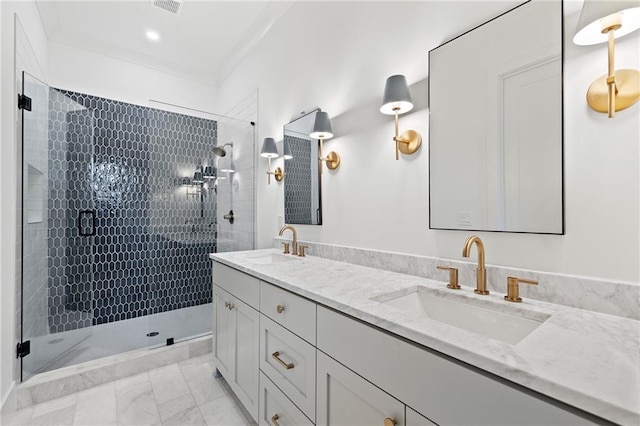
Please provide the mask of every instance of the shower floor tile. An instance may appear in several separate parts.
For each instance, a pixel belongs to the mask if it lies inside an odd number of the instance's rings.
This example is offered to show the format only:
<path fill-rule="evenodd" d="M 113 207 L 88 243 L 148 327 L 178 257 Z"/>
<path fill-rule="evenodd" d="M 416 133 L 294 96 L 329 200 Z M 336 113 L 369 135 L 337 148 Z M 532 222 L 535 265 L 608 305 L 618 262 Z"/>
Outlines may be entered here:
<path fill-rule="evenodd" d="M 106 425 L 206 425 L 212 426 L 245 425 L 256 425 L 236 398 L 223 378 L 214 379 L 212 375 L 213 370 L 212 355 L 208 354 L 173 364 L 60 398 L 29 407 L 7 415 L 2 415 L 0 423 L 4 425 L 67 425 L 71 426 Z M 181 384 L 178 391 L 170 391 L 177 382 Z"/>

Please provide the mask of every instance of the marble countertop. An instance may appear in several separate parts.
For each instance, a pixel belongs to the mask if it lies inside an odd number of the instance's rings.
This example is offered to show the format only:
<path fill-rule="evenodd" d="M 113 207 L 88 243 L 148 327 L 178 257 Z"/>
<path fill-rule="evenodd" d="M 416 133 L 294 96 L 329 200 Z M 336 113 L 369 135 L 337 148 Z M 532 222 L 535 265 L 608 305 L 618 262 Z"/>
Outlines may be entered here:
<path fill-rule="evenodd" d="M 458 291 L 448 290 L 443 282 L 310 256 L 302 258 L 282 255 L 278 249 L 210 254 L 211 259 L 244 272 L 398 335 L 610 421 L 622 424 L 640 424 L 640 321 L 533 300 L 518 304 L 504 302 L 503 294 L 475 295 L 472 288 L 464 287 Z M 379 303 L 379 297 L 395 291 L 398 295 L 412 292 L 418 286 L 429 288 L 444 297 L 469 299 L 472 303 L 489 305 L 495 310 L 509 312 L 525 311 L 529 316 L 550 316 L 541 325 L 517 344 L 512 345 Z"/>

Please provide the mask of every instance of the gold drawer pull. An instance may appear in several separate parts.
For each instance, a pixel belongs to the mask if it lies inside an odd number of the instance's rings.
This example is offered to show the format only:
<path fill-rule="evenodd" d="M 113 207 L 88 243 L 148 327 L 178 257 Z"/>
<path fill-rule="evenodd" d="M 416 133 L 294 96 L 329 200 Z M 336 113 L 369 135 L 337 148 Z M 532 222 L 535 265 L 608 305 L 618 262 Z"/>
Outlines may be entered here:
<path fill-rule="evenodd" d="M 278 314 L 281 314 L 285 309 L 285 307 L 281 305 L 277 305 L 276 310 Z"/>
<path fill-rule="evenodd" d="M 225 307 L 228 308 L 229 306 L 229 302 L 227 301 L 225 301 Z"/>
<path fill-rule="evenodd" d="M 397 422 L 393 419 L 388 417 L 384 419 L 384 426 L 395 426 Z"/>
<path fill-rule="evenodd" d="M 271 417 L 272 424 L 275 426 L 279 426 L 278 420 L 280 415 L 276 414 Z"/>
<path fill-rule="evenodd" d="M 294 364 L 292 363 L 286 363 L 279 357 L 280 355 L 281 354 L 277 351 L 272 354 L 272 357 L 278 361 L 278 363 L 286 369 L 292 369 L 294 368 Z"/>

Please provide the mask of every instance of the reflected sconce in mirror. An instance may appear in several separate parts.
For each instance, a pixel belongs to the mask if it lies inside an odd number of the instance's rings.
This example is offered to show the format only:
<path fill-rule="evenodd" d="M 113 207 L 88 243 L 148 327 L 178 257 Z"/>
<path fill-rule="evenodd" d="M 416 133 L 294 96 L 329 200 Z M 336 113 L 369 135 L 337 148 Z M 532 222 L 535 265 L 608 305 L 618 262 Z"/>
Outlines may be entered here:
<path fill-rule="evenodd" d="M 293 158 L 289 142 L 285 139 L 284 141 L 283 139 L 283 157 L 285 160 L 289 160 Z"/>
<path fill-rule="evenodd" d="M 214 179 L 216 178 L 216 174 L 215 167 L 211 166 L 205 166 L 202 171 L 202 175 L 205 180 L 209 180 Z"/>
<path fill-rule="evenodd" d="M 194 175 L 192 182 L 192 183 L 196 185 L 200 185 L 204 183 L 204 178 L 203 174 L 202 167 L 198 167 L 195 172 Z"/>
<path fill-rule="evenodd" d="M 640 97 L 640 74 L 639 70 L 627 69 L 615 70 L 615 37 L 619 38 L 640 28 L 640 1 L 596 0 L 585 0 L 578 22 L 573 42 L 578 45 L 591 45 L 608 42 L 608 74 L 599 78 L 592 83 L 587 92 L 587 101 L 590 107 L 596 111 L 608 114 L 609 119 L 615 116 L 615 112 L 628 108 L 638 101 Z"/>
<path fill-rule="evenodd" d="M 278 166 L 275 171 L 271 173 L 271 159 L 279 157 L 275 140 L 269 137 L 264 139 L 263 144 L 260 155 L 263 157 L 268 159 L 268 168 L 267 172 L 268 178 L 268 184 L 270 184 L 271 175 L 274 175 L 275 179 L 279 182 L 283 180 L 284 176 L 283 170 Z"/>
<path fill-rule="evenodd" d="M 319 155 L 319 160 L 326 163 L 328 169 L 333 170 L 337 169 L 340 164 L 340 155 L 333 151 L 329 152 L 325 158 L 323 154 L 323 140 L 334 137 L 331 124 L 328 113 L 319 110 L 316 114 L 313 130 L 309 135 L 312 138 L 318 139 L 320 144 Z M 322 173 L 323 168 L 319 167 Z"/>
<path fill-rule="evenodd" d="M 413 109 L 413 105 L 406 79 L 404 75 L 394 75 L 387 78 L 385 86 L 382 106 L 380 108 L 381 113 L 395 116 L 395 134 L 394 139 L 396 147 L 396 160 L 399 160 L 399 152 L 406 154 L 413 154 L 420 148 L 422 141 L 421 135 L 416 130 L 407 130 L 398 135 L 398 115 L 406 113 Z"/>

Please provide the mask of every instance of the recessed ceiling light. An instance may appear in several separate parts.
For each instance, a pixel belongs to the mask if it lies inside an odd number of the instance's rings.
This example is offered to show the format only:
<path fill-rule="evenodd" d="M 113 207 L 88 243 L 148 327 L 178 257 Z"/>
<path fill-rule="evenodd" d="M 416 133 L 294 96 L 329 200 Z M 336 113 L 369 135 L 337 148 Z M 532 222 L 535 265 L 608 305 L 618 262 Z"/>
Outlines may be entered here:
<path fill-rule="evenodd" d="M 147 30 L 146 32 L 146 36 L 149 40 L 154 41 L 159 41 L 160 37 L 159 33 L 158 33 L 155 31 L 151 30 Z"/>

